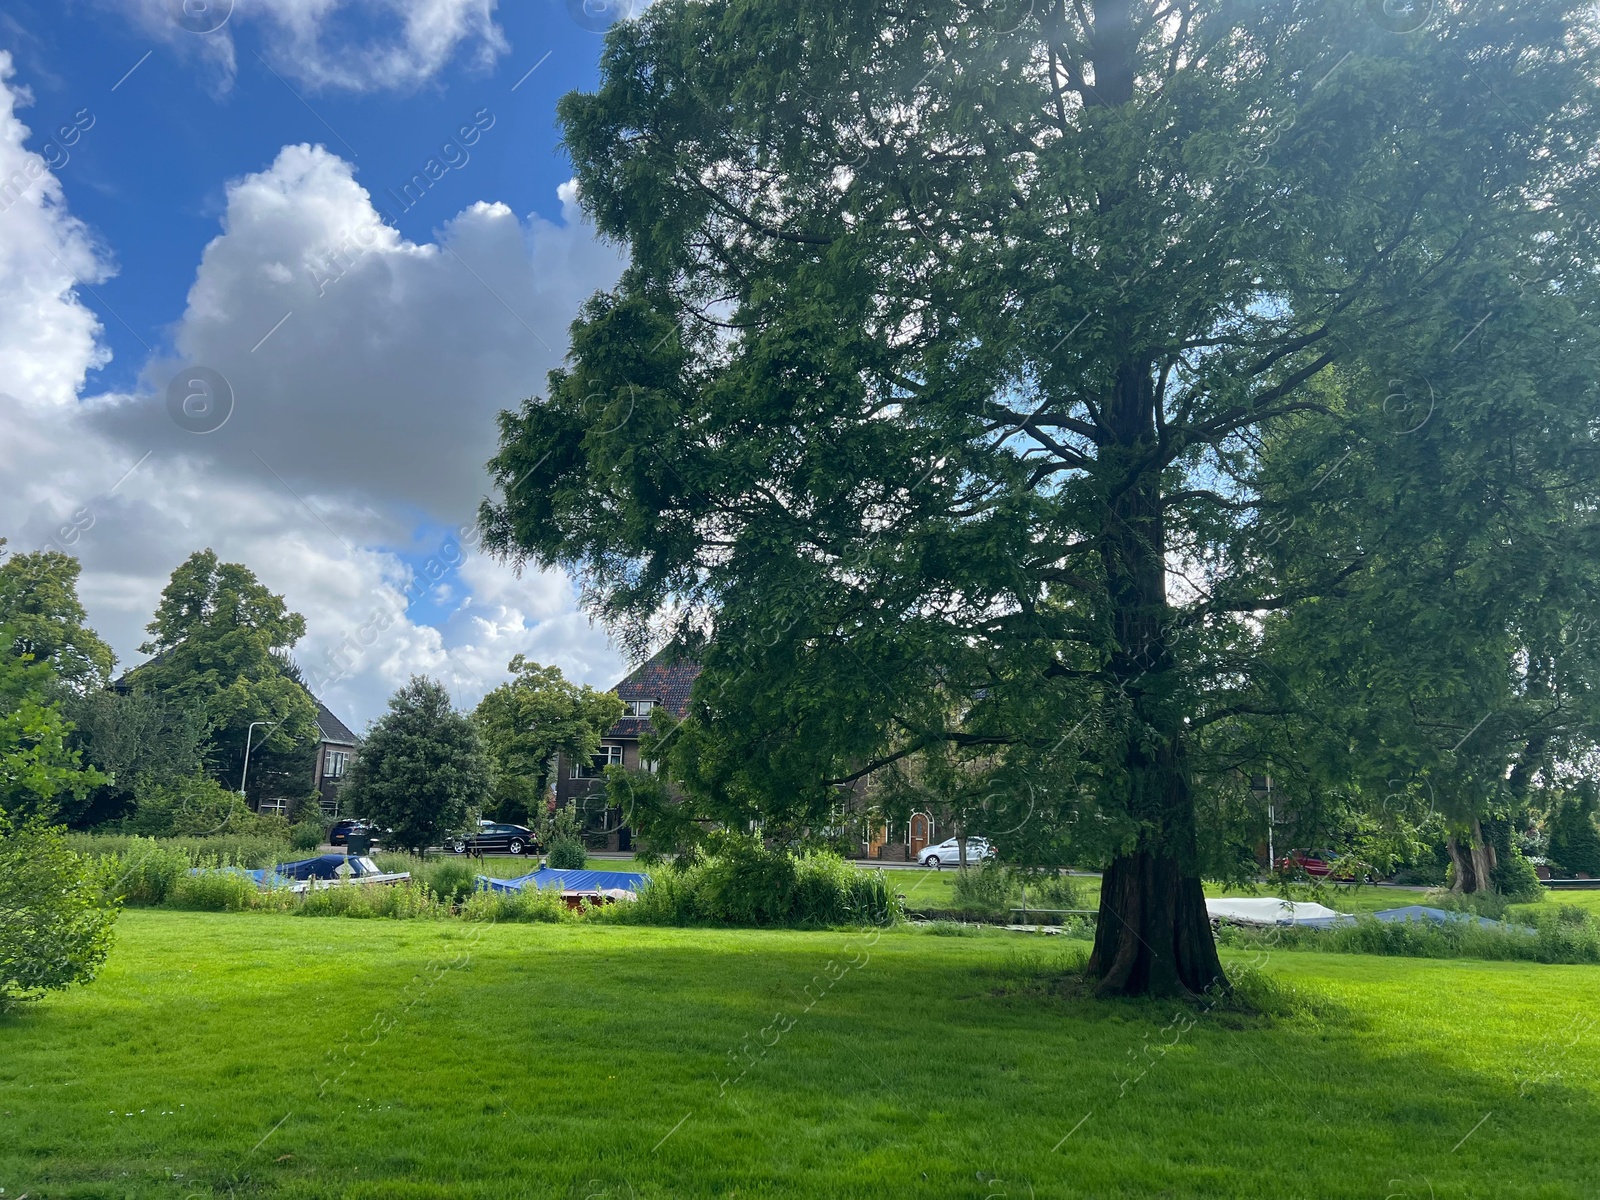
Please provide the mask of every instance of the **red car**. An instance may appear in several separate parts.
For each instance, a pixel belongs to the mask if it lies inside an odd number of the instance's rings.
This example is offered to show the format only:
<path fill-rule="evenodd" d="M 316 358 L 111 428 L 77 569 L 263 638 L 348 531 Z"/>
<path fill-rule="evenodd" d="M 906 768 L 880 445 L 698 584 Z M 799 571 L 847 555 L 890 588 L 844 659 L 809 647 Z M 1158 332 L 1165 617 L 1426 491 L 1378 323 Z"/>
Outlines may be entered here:
<path fill-rule="evenodd" d="M 1291 850 L 1288 855 L 1280 860 L 1280 870 L 1286 873 L 1300 871 L 1308 875 L 1319 878 L 1332 876 L 1333 865 L 1339 856 L 1334 850 Z M 1350 877 L 1340 875 L 1333 878 Z"/>

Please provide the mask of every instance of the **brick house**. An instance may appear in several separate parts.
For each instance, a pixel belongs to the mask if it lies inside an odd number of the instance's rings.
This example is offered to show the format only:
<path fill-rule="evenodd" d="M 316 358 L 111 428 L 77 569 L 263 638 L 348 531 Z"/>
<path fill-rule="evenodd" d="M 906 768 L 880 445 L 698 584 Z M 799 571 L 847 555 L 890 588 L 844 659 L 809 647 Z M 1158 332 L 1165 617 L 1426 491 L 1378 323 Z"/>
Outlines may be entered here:
<path fill-rule="evenodd" d="M 625 715 L 603 735 L 599 751 L 590 762 L 576 763 L 564 755 L 558 756 L 555 778 L 555 805 L 577 804 L 595 841 L 604 836 L 607 850 L 631 850 L 633 838 L 618 809 L 604 805 L 604 767 L 616 764 L 632 769 L 647 768 L 640 755 L 640 738 L 649 728 L 655 709 L 659 707 L 680 720 L 687 712 L 692 686 L 701 669 L 699 663 L 661 651 L 610 689 L 626 704 Z"/>
<path fill-rule="evenodd" d="M 339 793 L 357 745 L 357 736 L 313 694 L 308 691 L 317 707 L 317 722 L 320 738 L 313 768 L 313 779 L 321 806 L 328 815 L 341 815 L 339 807 Z"/>

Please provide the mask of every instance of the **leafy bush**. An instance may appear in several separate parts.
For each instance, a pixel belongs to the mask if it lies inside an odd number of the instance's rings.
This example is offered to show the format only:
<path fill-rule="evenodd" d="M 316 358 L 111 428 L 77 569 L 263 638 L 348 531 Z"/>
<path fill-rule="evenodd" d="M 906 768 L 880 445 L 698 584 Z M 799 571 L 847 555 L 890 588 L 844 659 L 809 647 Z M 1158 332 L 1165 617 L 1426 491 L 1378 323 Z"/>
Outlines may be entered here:
<path fill-rule="evenodd" d="M 251 837 L 288 832 L 283 818 L 253 812 L 241 796 L 203 775 L 142 789 L 138 807 L 133 816 L 121 823 L 125 832 L 150 836 L 191 837 L 225 835 Z"/>
<path fill-rule="evenodd" d="M 550 868 L 561 870 L 583 870 L 587 863 L 587 853 L 581 841 L 562 838 L 552 841 L 549 845 L 547 859 Z"/>
<path fill-rule="evenodd" d="M 292 849 L 304 852 L 314 852 L 326 842 L 330 826 L 319 811 L 313 815 L 307 815 L 291 827 L 289 841 Z"/>
<path fill-rule="evenodd" d="M 1467 913 L 1500 921 L 1505 918 L 1510 902 L 1508 898 L 1496 892 L 1460 893 L 1448 890 L 1435 890 L 1426 893 L 1424 899 L 1427 904 L 1452 911 Z"/>
<path fill-rule="evenodd" d="M 954 911 L 996 917 L 1008 916 L 1010 908 L 1020 905 L 1025 892 L 1029 909 L 1069 909 L 1091 907 L 1087 889 L 1070 875 L 1027 873 L 988 860 L 979 867 L 971 867 L 958 871 L 953 882 Z"/>
<path fill-rule="evenodd" d="M 146 838 L 126 838 L 124 849 L 102 853 L 95 858 L 98 884 L 109 900 L 130 905 L 160 905 L 172 895 L 177 882 L 193 866 L 193 859 L 184 849 Z"/>
<path fill-rule="evenodd" d="M 36 819 L 15 827 L 0 816 L 0 1011 L 48 992 L 93 979 L 109 952 L 117 907 L 99 887 L 96 867 L 70 848 L 62 831 Z"/>
<path fill-rule="evenodd" d="M 959 905 L 983 910 L 1003 910 L 1015 887 L 1015 882 L 1010 872 L 993 860 L 988 860 L 978 867 L 959 868 L 953 882 L 953 894 Z"/>
<path fill-rule="evenodd" d="M 244 911 L 260 906 L 257 902 L 263 893 L 254 880 L 239 868 L 207 864 L 191 872 L 185 871 L 176 881 L 166 902 L 169 907 L 194 911 Z"/>
<path fill-rule="evenodd" d="M 476 888 L 476 873 L 470 865 L 459 861 L 446 860 L 434 864 L 430 864 L 413 873 L 414 878 L 420 877 L 420 881 L 428 887 L 441 903 L 450 906 L 460 904 L 473 894 Z"/>
<path fill-rule="evenodd" d="M 716 854 L 706 856 L 680 870 L 658 872 L 641 892 L 638 902 L 604 907 L 595 914 L 603 919 L 643 924 L 828 927 L 837 925 L 890 923 L 901 915 L 900 904 L 882 871 L 865 872 L 832 854 L 809 854 L 798 857 L 766 849 L 754 838 L 727 839 Z"/>
<path fill-rule="evenodd" d="M 1532 863 L 1518 851 L 1513 851 L 1499 859 L 1492 875 L 1492 882 L 1499 893 L 1511 902 L 1524 902 L 1542 899 L 1545 890 Z"/>
<path fill-rule="evenodd" d="M 1561 804 L 1552 814 L 1549 823 L 1549 858 L 1569 874 L 1586 874 L 1592 877 L 1600 877 L 1600 832 L 1595 823 L 1596 801 L 1591 795 Z"/>

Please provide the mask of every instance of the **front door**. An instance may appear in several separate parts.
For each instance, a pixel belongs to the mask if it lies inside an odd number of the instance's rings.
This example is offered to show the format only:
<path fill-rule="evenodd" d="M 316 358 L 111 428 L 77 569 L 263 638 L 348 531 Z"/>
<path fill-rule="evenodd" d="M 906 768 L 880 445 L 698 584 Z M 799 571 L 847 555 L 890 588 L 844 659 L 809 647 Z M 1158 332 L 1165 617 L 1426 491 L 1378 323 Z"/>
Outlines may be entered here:
<path fill-rule="evenodd" d="M 926 814 L 913 813 L 910 820 L 910 860 L 917 861 L 921 852 L 927 845 L 930 837 L 930 819 Z"/>

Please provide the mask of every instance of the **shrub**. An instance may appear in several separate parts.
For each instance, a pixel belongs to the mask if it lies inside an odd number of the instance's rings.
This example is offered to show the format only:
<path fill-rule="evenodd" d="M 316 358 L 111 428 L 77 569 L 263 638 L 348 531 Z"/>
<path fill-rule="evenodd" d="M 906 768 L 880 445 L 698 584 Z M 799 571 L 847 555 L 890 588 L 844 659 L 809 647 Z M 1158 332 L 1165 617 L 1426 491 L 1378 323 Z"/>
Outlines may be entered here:
<path fill-rule="evenodd" d="M 1561 804 L 1552 815 L 1549 824 L 1549 858 L 1567 873 L 1600 877 L 1600 832 L 1595 823 L 1595 800 L 1588 796 Z"/>
<path fill-rule="evenodd" d="M 291 827 L 289 841 L 291 848 L 298 851 L 307 852 L 315 851 L 325 843 L 329 830 L 329 823 L 323 819 L 320 812 L 312 816 L 308 816 Z"/>
<path fill-rule="evenodd" d="M 1545 891 L 1532 863 L 1518 851 L 1514 850 L 1499 860 L 1492 874 L 1492 880 L 1495 887 L 1507 900 L 1514 902 L 1536 901 L 1542 899 Z"/>
<path fill-rule="evenodd" d="M 953 894 L 959 905 L 986 910 L 1004 910 L 1014 887 L 1014 881 L 1010 872 L 992 859 L 975 868 L 970 866 L 957 871 L 953 884 Z"/>
<path fill-rule="evenodd" d="M 37 819 L 15 827 L 0 816 L 0 1011 L 48 992 L 93 979 L 109 952 L 117 907 L 99 886 L 95 867 L 71 849 L 61 831 Z"/>
<path fill-rule="evenodd" d="M 548 849 L 547 861 L 551 868 L 561 870 L 583 870 L 587 863 L 587 852 L 580 841 L 563 838 L 551 842 Z"/>
<path fill-rule="evenodd" d="M 184 849 L 146 838 L 126 838 L 125 849 L 102 854 L 96 858 L 97 880 L 104 894 L 112 901 L 132 905 L 158 905 L 166 902 L 179 880 L 194 863 Z"/>
<path fill-rule="evenodd" d="M 222 834 L 237 836 L 258 836 L 287 829 L 281 818 L 261 815 L 251 811 L 241 796 L 203 775 L 141 789 L 138 809 L 122 824 L 126 832 L 151 836 L 208 836 Z"/>
<path fill-rule="evenodd" d="M 447 860 L 429 865 L 414 873 L 414 879 L 420 874 L 421 880 L 444 905 L 453 906 L 464 902 L 477 889 L 476 872 L 468 863 Z"/>
<path fill-rule="evenodd" d="M 262 893 L 257 883 L 240 868 L 219 866 L 213 863 L 198 868 L 191 874 L 188 870 L 178 878 L 167 900 L 168 907 L 194 911 L 244 911 L 258 906 L 256 902 Z"/>
<path fill-rule="evenodd" d="M 821 927 L 854 924 L 887 924 L 902 915 L 900 905 L 882 871 L 865 872 L 831 854 L 809 854 L 799 857 L 768 850 L 752 838 L 728 839 L 716 854 L 704 857 L 681 870 L 658 872 L 641 891 L 638 901 L 596 910 L 599 918 L 629 923 L 684 925 L 702 924 Z"/>

